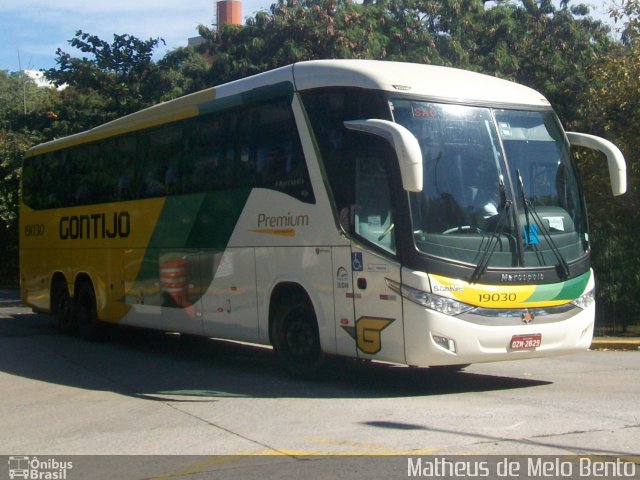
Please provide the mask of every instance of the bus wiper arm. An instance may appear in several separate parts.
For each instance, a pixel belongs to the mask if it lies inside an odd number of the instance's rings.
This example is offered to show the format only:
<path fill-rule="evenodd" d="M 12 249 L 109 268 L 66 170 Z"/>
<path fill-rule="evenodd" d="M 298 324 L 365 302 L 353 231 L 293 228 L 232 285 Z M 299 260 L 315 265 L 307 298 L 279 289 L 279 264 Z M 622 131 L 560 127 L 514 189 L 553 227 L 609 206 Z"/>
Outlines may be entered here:
<path fill-rule="evenodd" d="M 562 254 L 562 253 L 553 239 L 549 231 L 545 225 L 537 212 L 533 206 L 529 204 L 529 208 L 533 215 L 536 222 L 540 227 L 544 237 L 545 237 L 556 258 L 558 261 L 558 267 L 560 268 L 560 272 L 563 278 L 568 278 L 571 272 L 568 263 Z"/>
<path fill-rule="evenodd" d="M 511 201 L 505 200 L 503 208 L 498 215 L 498 219 L 495 227 L 493 231 L 488 233 L 490 234 L 490 238 L 476 267 L 470 278 L 469 283 L 477 283 L 486 270 L 491 259 L 499 243 L 501 233 L 506 223 L 505 221 L 508 217 L 508 213 L 511 207 Z"/>
<path fill-rule="evenodd" d="M 518 187 L 524 209 L 526 225 L 525 232 L 525 236 L 524 240 L 528 246 L 534 245 L 531 238 L 533 233 L 531 227 L 529 216 L 530 209 L 531 205 L 529 203 L 526 198 L 523 180 L 521 175 L 519 169 L 516 169 L 516 173 L 518 182 Z M 521 258 L 524 260 L 524 257 Z"/>
<path fill-rule="evenodd" d="M 570 275 L 570 268 L 567 262 L 536 210 L 534 206 L 526 198 L 523 181 L 519 169 L 516 169 L 518 184 L 524 208 L 526 225 L 525 236 L 525 240 L 530 241 L 532 233 L 529 218 L 529 213 L 531 213 L 534 219 L 535 224 L 539 227 L 549 246 L 557 259 L 560 272 L 563 278 L 568 278 Z"/>

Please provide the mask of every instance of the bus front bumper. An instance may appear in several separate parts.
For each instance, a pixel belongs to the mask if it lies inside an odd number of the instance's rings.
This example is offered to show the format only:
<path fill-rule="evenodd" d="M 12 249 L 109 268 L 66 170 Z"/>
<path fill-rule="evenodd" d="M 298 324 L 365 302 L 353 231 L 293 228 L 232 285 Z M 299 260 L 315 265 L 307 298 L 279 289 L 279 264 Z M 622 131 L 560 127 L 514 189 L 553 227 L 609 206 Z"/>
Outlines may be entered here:
<path fill-rule="evenodd" d="M 551 322 L 534 318 L 527 323 L 523 321 L 514 323 L 513 319 L 502 324 L 499 318 L 492 319 L 490 324 L 481 324 L 430 310 L 405 300 L 404 305 L 406 361 L 408 365 L 425 366 L 448 365 L 479 363 L 524 359 L 567 354 L 585 350 L 590 347 L 593 335 L 595 312 L 595 303 L 584 309 L 576 308 L 568 318 Z"/>

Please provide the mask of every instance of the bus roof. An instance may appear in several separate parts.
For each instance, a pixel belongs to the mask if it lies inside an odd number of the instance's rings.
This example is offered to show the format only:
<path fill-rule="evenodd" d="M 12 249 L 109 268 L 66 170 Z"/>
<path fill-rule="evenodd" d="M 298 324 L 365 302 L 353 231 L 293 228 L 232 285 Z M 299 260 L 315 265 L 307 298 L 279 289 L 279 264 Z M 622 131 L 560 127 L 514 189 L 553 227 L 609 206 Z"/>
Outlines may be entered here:
<path fill-rule="evenodd" d="M 327 87 L 351 87 L 380 90 L 414 95 L 447 102 L 478 104 L 502 106 L 520 106 L 538 108 L 549 108 L 550 104 L 539 92 L 517 83 L 482 74 L 454 68 L 407 63 L 370 60 L 315 60 L 293 64 L 198 92 L 150 107 L 83 132 L 36 146 L 28 151 L 28 156 L 101 139 L 139 129 L 197 116 L 203 104 L 211 104 L 213 101 L 245 93 L 258 88 L 288 82 L 298 91 Z"/>
<path fill-rule="evenodd" d="M 551 105 L 539 92 L 519 84 L 484 74 L 448 67 L 398 62 L 387 62 L 371 60 L 319 60 L 294 64 L 294 74 L 297 91 L 328 86 L 350 86 L 411 94 L 443 101 L 497 105 L 527 106 L 547 109 Z"/>

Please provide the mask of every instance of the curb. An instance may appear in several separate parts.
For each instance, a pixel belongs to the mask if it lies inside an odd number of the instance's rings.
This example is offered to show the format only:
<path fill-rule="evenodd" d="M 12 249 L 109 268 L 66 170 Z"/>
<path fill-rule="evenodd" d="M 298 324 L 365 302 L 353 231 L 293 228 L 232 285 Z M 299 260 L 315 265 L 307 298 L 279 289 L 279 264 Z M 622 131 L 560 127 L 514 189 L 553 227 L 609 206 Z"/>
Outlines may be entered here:
<path fill-rule="evenodd" d="M 640 338 L 638 337 L 627 338 L 621 337 L 601 337 L 599 338 L 594 338 L 590 348 L 592 350 L 627 350 L 629 351 L 640 350 Z"/>

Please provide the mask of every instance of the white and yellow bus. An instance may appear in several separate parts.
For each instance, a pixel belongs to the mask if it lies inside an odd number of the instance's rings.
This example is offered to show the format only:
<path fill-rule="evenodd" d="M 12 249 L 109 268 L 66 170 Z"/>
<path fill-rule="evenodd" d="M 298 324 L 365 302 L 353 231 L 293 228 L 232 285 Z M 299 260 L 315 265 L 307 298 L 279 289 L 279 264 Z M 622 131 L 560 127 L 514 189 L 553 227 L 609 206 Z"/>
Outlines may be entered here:
<path fill-rule="evenodd" d="M 423 366 L 458 365 L 570 353 L 589 348 L 594 327 L 594 284 L 584 201 L 569 144 L 600 150 L 607 156 L 614 196 L 626 190 L 625 162 L 617 147 L 598 137 L 564 132 L 548 101 L 536 91 L 511 82 L 471 72 L 432 66 L 371 61 L 330 60 L 298 63 L 164 103 L 82 133 L 31 148 L 24 161 L 21 213 L 21 291 L 23 301 L 35 310 L 54 314 L 64 329 L 77 328 L 82 337 L 95 339 L 104 321 L 272 346 L 291 373 L 311 374 L 333 355 Z"/>

